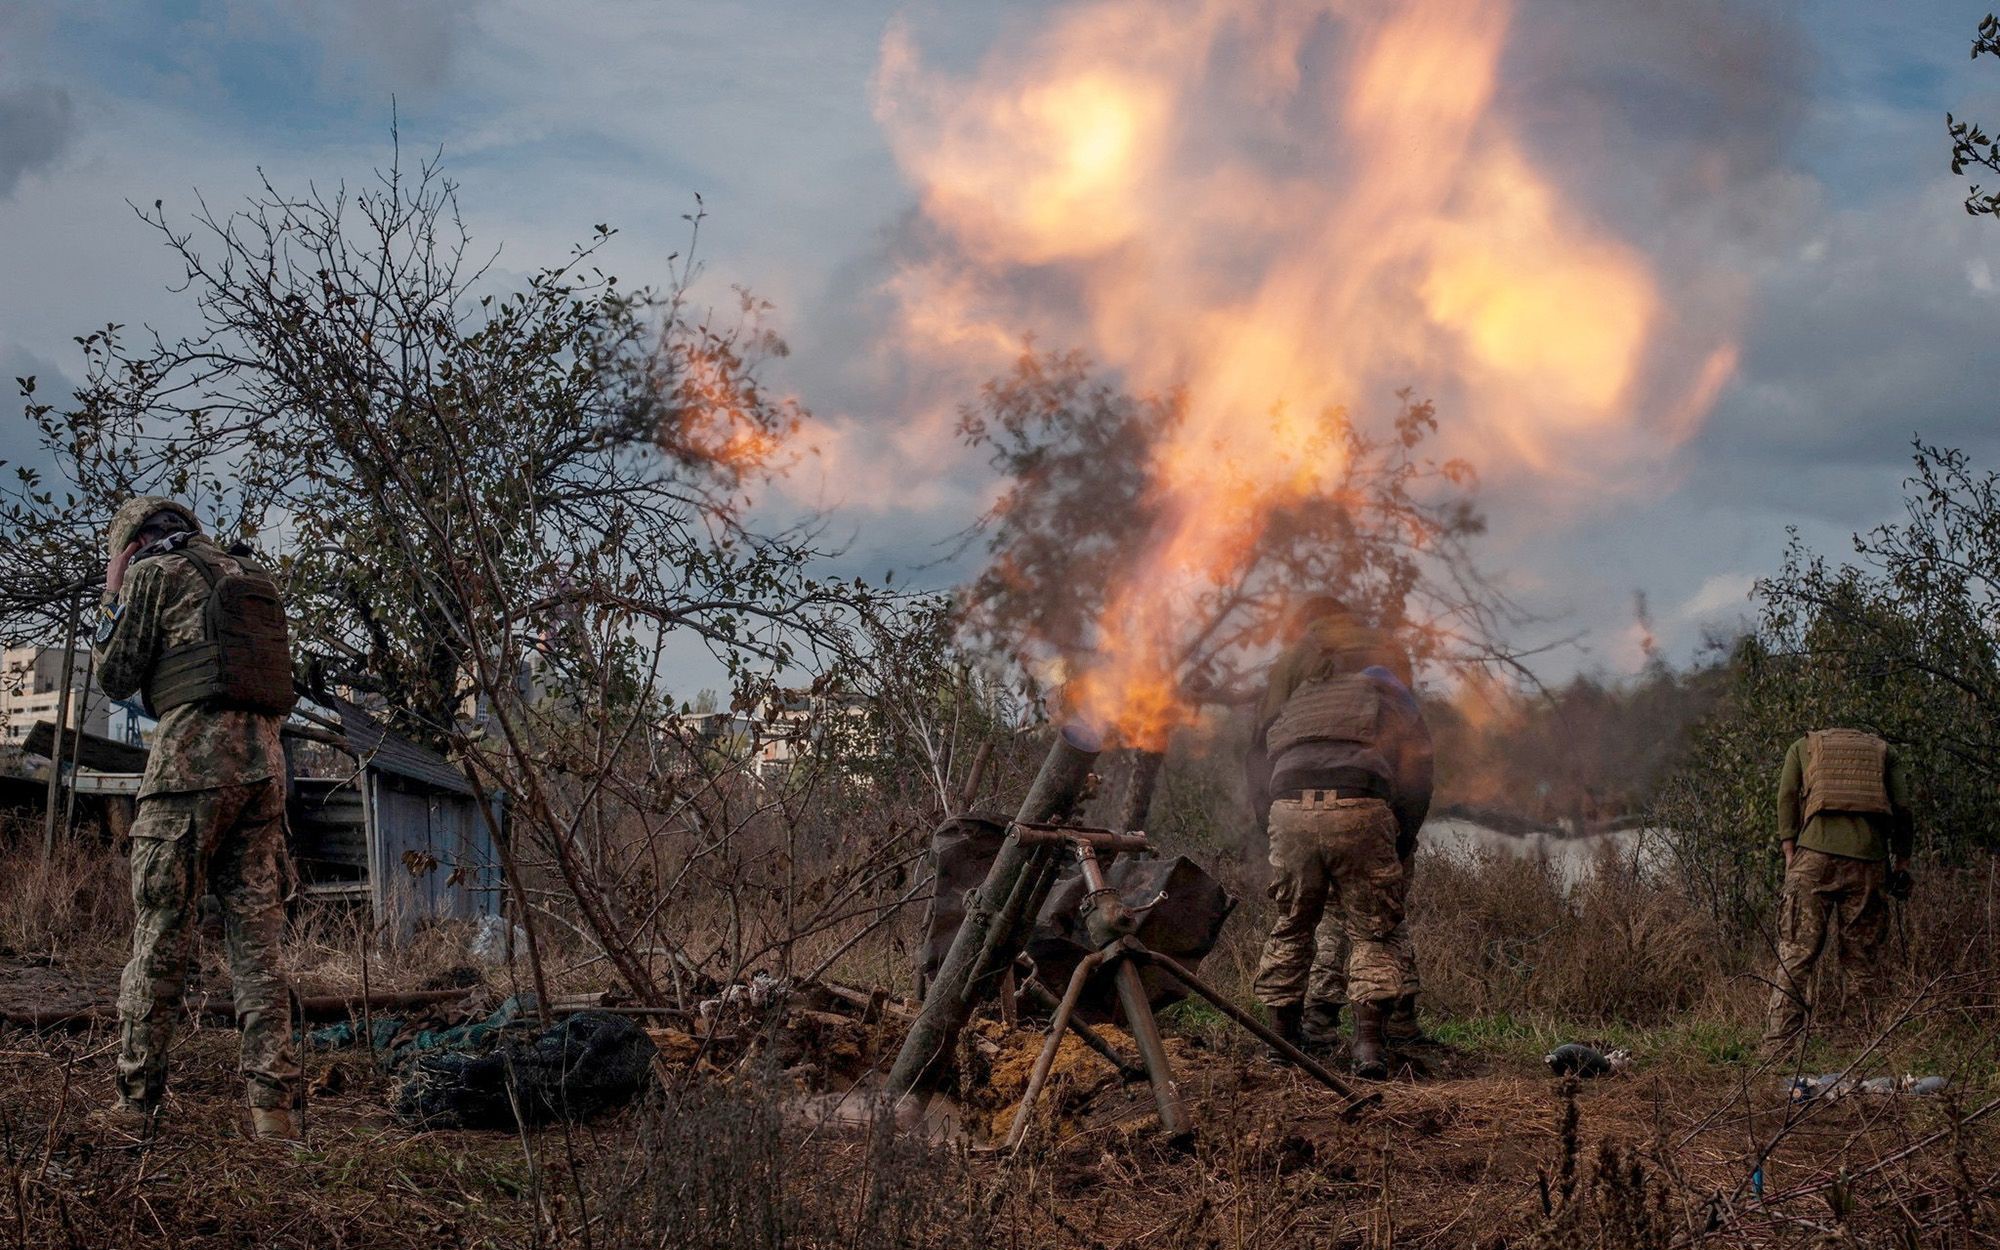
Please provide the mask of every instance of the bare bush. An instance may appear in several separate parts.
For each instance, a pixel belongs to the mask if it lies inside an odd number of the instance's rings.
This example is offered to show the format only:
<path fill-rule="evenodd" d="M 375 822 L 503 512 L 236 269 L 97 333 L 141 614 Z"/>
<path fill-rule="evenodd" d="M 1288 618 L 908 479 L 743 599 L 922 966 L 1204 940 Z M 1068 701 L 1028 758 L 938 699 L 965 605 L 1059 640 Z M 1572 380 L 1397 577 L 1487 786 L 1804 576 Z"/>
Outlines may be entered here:
<path fill-rule="evenodd" d="M 1718 999 L 1733 969 L 1706 914 L 1668 883 L 1656 882 L 1613 852 L 1601 857 L 1594 872 L 1571 889 L 1545 860 L 1492 856 L 1470 859 L 1420 852 L 1412 894 L 1412 922 L 1427 996 L 1439 1010 L 1454 1016 L 1531 1013 L 1582 1023 L 1650 1025 L 1666 1022 Z"/>
<path fill-rule="evenodd" d="M 58 843 L 52 856 L 44 855 L 38 828 L 33 837 L 11 835 L 0 829 L 0 947 L 19 952 L 58 954 L 72 960 L 117 950 L 129 935 L 132 918 L 129 881 L 124 858 L 96 840 L 66 839 Z"/>

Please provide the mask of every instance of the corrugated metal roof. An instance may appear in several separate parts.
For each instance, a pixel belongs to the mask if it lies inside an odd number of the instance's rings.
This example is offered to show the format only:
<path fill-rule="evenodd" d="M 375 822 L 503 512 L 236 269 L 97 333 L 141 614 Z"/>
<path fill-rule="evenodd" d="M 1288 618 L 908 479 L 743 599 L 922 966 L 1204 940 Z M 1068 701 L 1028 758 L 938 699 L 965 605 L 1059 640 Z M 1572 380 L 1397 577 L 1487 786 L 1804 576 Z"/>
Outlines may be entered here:
<path fill-rule="evenodd" d="M 331 700 L 350 750 L 367 766 L 435 788 L 463 795 L 476 793 L 461 772 L 442 757 L 383 726 L 361 707 L 336 696 Z"/>
<path fill-rule="evenodd" d="M 79 766 L 103 772 L 118 773 L 140 773 L 146 768 L 148 749 L 87 732 L 79 733 L 72 727 L 66 727 L 63 734 L 63 748 L 65 756 L 80 746 Z M 21 745 L 24 753 L 49 757 L 56 739 L 52 722 L 37 720 Z"/>

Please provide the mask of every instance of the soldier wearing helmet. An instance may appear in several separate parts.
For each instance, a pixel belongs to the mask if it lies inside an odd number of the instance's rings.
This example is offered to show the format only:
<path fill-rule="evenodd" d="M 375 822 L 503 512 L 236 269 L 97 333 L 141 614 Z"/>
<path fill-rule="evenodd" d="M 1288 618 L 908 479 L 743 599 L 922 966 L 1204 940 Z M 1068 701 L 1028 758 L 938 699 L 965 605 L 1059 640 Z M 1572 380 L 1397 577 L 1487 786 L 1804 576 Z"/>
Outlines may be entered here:
<path fill-rule="evenodd" d="M 1353 1070 L 1366 1078 L 1386 1075 L 1385 1031 L 1394 1019 L 1400 1040 L 1415 1040 L 1416 969 L 1405 917 L 1410 852 L 1430 799 L 1431 741 L 1408 685 L 1409 661 L 1385 634 L 1360 622 L 1337 601 L 1322 595 L 1305 602 L 1293 619 L 1298 638 L 1273 664 L 1259 718 L 1253 761 L 1267 761 L 1262 777 L 1252 779 L 1269 805 L 1269 858 L 1274 871 L 1271 893 L 1279 912 L 1259 963 L 1254 989 L 1281 1037 L 1303 1040 L 1310 1007 L 1315 1041 L 1328 1041 L 1337 1028 L 1342 996 L 1354 1007 Z"/>
<path fill-rule="evenodd" d="M 114 1102 L 91 1117 L 99 1127 L 143 1139 L 152 1131 L 165 1089 L 169 1045 L 184 986 L 199 898 L 211 891 L 222 904 L 236 1015 L 242 1035 L 241 1062 L 256 1135 L 298 1140 L 300 1075 L 292 1041 L 288 990 L 276 965 L 283 920 L 280 872 L 287 780 L 279 730 L 292 701 L 282 601 L 268 572 L 247 555 L 224 550 L 205 534 L 192 510 L 164 496 L 141 496 L 124 503 L 109 525 L 107 583 L 93 649 L 99 684 L 114 699 L 140 694 L 158 720 L 129 838 L 135 929 L 119 995 L 121 1034 Z"/>

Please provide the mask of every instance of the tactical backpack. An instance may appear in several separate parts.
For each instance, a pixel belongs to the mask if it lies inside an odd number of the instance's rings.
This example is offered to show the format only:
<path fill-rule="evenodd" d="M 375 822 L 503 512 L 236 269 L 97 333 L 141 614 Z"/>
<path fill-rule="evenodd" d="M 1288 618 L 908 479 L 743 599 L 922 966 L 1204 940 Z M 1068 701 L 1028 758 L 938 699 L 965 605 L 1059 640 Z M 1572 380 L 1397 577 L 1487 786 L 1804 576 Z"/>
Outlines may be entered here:
<path fill-rule="evenodd" d="M 1893 810 L 1886 786 L 1887 742 L 1874 735 L 1851 729 L 1830 729 L 1806 734 L 1803 767 L 1803 817 L 1807 821 L 1822 811 L 1886 814 Z"/>
<path fill-rule="evenodd" d="M 288 628 L 281 594 L 273 581 L 253 565 L 238 560 L 240 571 L 232 573 L 189 545 L 173 552 L 189 560 L 209 586 L 201 641 L 168 649 L 159 659 L 144 690 L 147 713 L 156 717 L 175 707 L 198 703 L 213 708 L 286 716 L 295 705 Z"/>
<path fill-rule="evenodd" d="M 1351 672 L 1308 681 L 1297 687 L 1266 732 L 1267 753 L 1274 759 L 1301 743 L 1316 741 L 1336 741 L 1375 745 L 1380 733 L 1381 693 L 1371 678 Z"/>

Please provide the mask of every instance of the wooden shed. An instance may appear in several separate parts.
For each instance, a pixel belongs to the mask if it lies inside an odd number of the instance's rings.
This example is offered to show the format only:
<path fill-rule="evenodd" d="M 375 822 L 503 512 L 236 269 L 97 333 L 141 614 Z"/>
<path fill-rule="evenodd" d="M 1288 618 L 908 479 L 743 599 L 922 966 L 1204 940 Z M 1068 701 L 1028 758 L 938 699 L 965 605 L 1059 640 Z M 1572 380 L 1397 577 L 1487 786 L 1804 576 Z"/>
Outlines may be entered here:
<path fill-rule="evenodd" d="M 488 826 L 477 792 L 458 769 L 436 754 L 387 729 L 358 705 L 336 700 L 343 749 L 355 766 L 335 776 L 293 776 L 290 800 L 291 850 L 307 896 L 365 903 L 383 940 L 403 942 L 424 922 L 471 918 L 500 913 L 503 883 L 494 841 L 499 831 Z M 486 797 L 495 821 L 504 822 L 504 799 L 497 793 Z"/>

